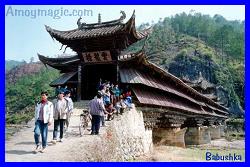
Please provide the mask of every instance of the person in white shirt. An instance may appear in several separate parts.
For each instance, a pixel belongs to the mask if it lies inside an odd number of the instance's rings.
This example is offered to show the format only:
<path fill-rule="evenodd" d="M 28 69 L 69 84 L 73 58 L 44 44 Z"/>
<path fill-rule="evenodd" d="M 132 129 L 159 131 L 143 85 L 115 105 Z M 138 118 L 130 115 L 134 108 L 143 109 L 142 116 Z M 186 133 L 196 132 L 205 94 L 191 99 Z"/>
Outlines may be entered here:
<path fill-rule="evenodd" d="M 63 140 L 64 126 L 68 111 L 68 104 L 67 100 L 65 100 L 64 96 L 64 92 L 62 91 L 60 91 L 58 95 L 58 99 L 56 101 L 54 105 L 54 125 L 53 138 L 52 143 L 56 144 L 57 139 L 57 135 L 59 126 L 60 126 L 60 137 L 59 142 L 62 142 Z"/>
<path fill-rule="evenodd" d="M 36 147 L 34 151 L 36 153 L 39 151 L 43 153 L 45 150 L 47 146 L 47 142 L 48 126 L 50 126 L 53 120 L 53 103 L 47 100 L 48 94 L 47 92 L 41 92 L 41 101 L 36 104 L 35 111 L 35 121 L 34 136 Z M 41 150 L 39 142 L 40 143 L 39 139 L 41 135 L 42 141 L 42 148 Z"/>
<path fill-rule="evenodd" d="M 66 120 L 65 124 L 66 122 L 66 131 L 68 129 L 70 121 L 71 116 L 73 113 L 73 102 L 71 98 L 71 92 L 70 91 L 66 91 L 65 94 L 65 99 L 67 100 L 68 104 L 68 110 Z"/>

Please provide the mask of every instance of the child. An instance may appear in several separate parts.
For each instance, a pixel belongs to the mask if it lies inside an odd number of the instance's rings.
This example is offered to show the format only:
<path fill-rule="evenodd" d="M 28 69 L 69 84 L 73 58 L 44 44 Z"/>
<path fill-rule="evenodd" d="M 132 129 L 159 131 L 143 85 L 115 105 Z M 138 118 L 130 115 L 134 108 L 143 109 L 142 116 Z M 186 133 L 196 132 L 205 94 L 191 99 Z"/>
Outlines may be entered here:
<path fill-rule="evenodd" d="M 117 111 L 117 115 L 118 113 L 121 114 L 124 112 L 124 111 L 126 107 L 126 103 L 125 105 L 123 97 L 121 94 L 119 101 L 116 103 L 115 107 Z"/>

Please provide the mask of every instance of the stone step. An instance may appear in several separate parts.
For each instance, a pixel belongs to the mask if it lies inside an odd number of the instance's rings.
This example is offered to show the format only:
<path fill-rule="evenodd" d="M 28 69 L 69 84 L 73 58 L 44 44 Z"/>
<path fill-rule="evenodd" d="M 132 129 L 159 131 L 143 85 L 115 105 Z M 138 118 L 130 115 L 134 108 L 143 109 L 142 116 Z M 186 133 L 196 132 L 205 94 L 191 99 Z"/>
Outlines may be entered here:
<path fill-rule="evenodd" d="M 90 100 L 83 100 L 79 102 L 74 102 L 74 108 L 88 108 L 88 103 L 89 105 Z"/>
<path fill-rule="evenodd" d="M 90 101 L 91 100 L 83 100 L 79 102 L 74 102 L 74 106 L 73 115 L 78 115 L 82 114 L 82 113 L 84 109 L 88 109 L 89 108 L 88 105 Z"/>
<path fill-rule="evenodd" d="M 77 108 L 73 109 L 73 114 L 74 116 L 78 116 L 83 113 L 83 109 L 81 108 Z"/>

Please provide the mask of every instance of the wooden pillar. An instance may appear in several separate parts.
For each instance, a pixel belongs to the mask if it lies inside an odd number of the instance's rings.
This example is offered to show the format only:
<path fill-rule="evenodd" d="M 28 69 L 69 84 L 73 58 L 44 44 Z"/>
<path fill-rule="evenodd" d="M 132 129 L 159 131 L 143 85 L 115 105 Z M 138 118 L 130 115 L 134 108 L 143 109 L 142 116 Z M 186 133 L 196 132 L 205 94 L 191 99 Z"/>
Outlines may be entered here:
<path fill-rule="evenodd" d="M 116 67 L 117 72 L 116 81 L 117 85 L 119 82 L 119 69 L 118 60 L 116 63 L 117 69 Z"/>
<path fill-rule="evenodd" d="M 80 65 L 78 65 L 78 75 L 77 90 L 77 101 L 79 102 L 81 99 L 81 78 L 82 80 L 81 74 L 82 66 Z"/>
<path fill-rule="evenodd" d="M 119 49 L 116 49 L 116 69 L 117 73 L 116 80 L 117 84 L 119 84 L 119 62 L 118 57 L 120 56 L 121 52 Z"/>

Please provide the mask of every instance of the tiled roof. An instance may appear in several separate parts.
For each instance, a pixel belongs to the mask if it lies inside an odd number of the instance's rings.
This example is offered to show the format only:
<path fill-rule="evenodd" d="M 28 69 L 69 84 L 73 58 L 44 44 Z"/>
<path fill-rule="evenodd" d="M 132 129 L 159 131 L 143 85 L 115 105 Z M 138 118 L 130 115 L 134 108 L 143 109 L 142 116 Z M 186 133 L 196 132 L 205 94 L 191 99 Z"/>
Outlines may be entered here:
<path fill-rule="evenodd" d="M 46 57 L 42 55 L 38 54 L 39 59 L 45 66 L 48 65 L 52 67 L 61 71 L 62 72 L 67 72 L 74 71 L 77 69 L 79 62 L 80 64 L 80 59 L 78 55 L 64 57 L 52 58 Z"/>
<path fill-rule="evenodd" d="M 66 73 L 61 76 L 52 82 L 51 81 L 50 86 L 54 86 L 61 85 L 65 84 L 68 80 L 74 76 L 77 72 L 68 72 L 70 73 Z"/>
<path fill-rule="evenodd" d="M 120 68 L 120 72 L 121 82 L 125 83 L 136 84 L 141 84 L 168 92 L 169 92 L 178 96 L 186 99 L 201 106 L 205 106 L 215 111 L 218 111 L 219 113 L 228 114 L 227 109 L 212 100 L 208 98 L 204 95 L 198 92 L 194 89 L 186 84 L 178 78 L 151 62 L 147 61 L 145 55 L 141 52 L 137 52 L 139 53 L 133 54 L 134 53 L 121 55 L 119 57 L 120 62 L 124 64 L 130 64 L 129 61 L 133 61 L 132 60 L 136 62 L 140 59 L 142 59 L 139 64 L 144 64 L 144 66 L 149 67 L 153 71 L 158 73 L 162 76 L 173 82 L 177 85 L 183 88 L 175 88 L 164 81 L 157 80 L 156 78 L 151 75 L 147 73 L 143 73 L 143 72 L 136 69 L 135 65 L 125 66 Z"/>
<path fill-rule="evenodd" d="M 182 101 L 179 99 L 173 98 L 170 96 L 164 95 L 163 93 L 159 93 L 150 91 L 147 89 L 142 89 L 137 87 L 133 87 L 132 85 L 132 89 L 140 103 L 148 105 L 162 106 L 165 107 L 172 109 L 175 109 L 196 114 L 203 115 L 215 116 L 219 117 L 226 118 L 227 116 L 217 114 L 213 112 L 208 112 L 201 108 L 200 109 L 192 107 L 192 105 L 187 105 L 189 104 Z"/>
<path fill-rule="evenodd" d="M 136 31 L 135 26 L 135 15 L 133 14 L 131 18 L 125 23 L 124 24 L 122 19 L 117 19 L 117 20 L 100 23 L 90 24 L 84 24 L 80 27 L 79 28 L 67 31 L 61 31 L 53 29 L 49 26 L 45 25 L 47 31 L 52 37 L 57 39 L 58 40 L 70 40 L 85 39 L 99 37 L 112 35 L 121 33 L 122 34 L 126 33 L 131 34 L 138 40 L 142 39 L 143 38 L 148 35 L 149 31 L 145 30 L 141 32 Z"/>
<path fill-rule="evenodd" d="M 105 26 L 89 29 L 90 28 L 82 29 L 76 29 L 68 31 L 63 31 L 55 30 L 51 28 L 48 26 L 46 26 L 46 29 L 52 37 L 56 38 L 60 38 L 66 40 L 72 40 L 79 39 L 92 38 L 101 36 L 105 36 L 114 34 L 120 31 L 122 31 L 123 25 L 115 25 L 106 27 Z"/>

